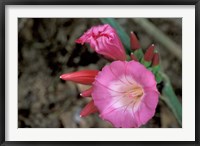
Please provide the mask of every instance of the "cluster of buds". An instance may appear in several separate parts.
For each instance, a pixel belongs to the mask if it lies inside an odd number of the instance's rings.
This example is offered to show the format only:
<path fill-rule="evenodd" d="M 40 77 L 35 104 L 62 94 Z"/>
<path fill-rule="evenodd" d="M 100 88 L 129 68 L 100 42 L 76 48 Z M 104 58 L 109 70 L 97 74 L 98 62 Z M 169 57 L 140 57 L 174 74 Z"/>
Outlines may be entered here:
<path fill-rule="evenodd" d="M 157 83 L 159 83 L 161 82 L 161 78 L 159 73 L 160 67 L 160 63 L 158 51 L 155 49 L 155 45 L 153 44 L 150 45 L 147 49 L 145 53 L 142 52 L 141 46 L 134 32 L 131 32 L 130 35 L 130 43 L 131 53 L 130 55 L 131 59 L 139 62 L 145 66 L 148 69 L 152 71 L 156 78 Z"/>
<path fill-rule="evenodd" d="M 60 76 L 60 77 L 62 80 L 71 81 L 73 82 L 82 84 L 87 85 L 92 85 L 92 84 L 95 80 L 95 78 L 99 71 L 97 70 L 82 70 L 80 71 L 79 71 L 71 73 L 67 73 Z M 98 111 L 95 105 L 94 106 L 94 102 L 92 99 L 83 109 L 80 114 L 80 117 L 84 117 L 90 115 L 90 114 L 98 112 Z M 86 90 L 81 93 L 80 92 L 80 96 L 85 97 L 91 97 L 92 89 L 92 87 L 90 87 L 90 88 Z"/>

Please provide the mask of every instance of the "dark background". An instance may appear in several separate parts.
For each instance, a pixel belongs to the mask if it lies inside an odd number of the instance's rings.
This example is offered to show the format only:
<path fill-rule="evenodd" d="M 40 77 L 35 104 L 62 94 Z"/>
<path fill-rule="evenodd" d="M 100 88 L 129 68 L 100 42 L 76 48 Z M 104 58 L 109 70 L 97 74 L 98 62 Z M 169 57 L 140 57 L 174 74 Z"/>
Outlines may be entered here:
<path fill-rule="evenodd" d="M 108 61 L 94 52 L 86 45 L 82 46 L 75 43 L 75 40 L 81 36 L 84 32 L 92 26 L 102 24 L 99 19 L 73 19 L 65 18 L 59 19 L 21 18 L 18 21 L 18 128 L 56 128 L 60 127 L 79 128 L 85 128 L 89 127 L 98 128 L 105 128 L 112 127 L 112 125 L 98 118 L 98 114 L 91 115 L 85 118 L 80 118 L 79 114 L 82 108 L 87 104 L 90 99 L 80 97 L 79 93 L 88 87 L 70 82 L 60 81 L 59 76 L 64 73 L 71 72 L 83 69 L 101 69 Z M 162 69 L 170 78 L 176 94 L 181 102 L 182 96 L 182 64 L 181 60 L 176 58 L 174 54 L 170 52 L 164 47 L 156 42 L 159 42 L 146 33 L 144 29 L 134 22 L 134 19 L 126 19 L 116 19 L 123 27 L 127 33 L 134 31 L 137 35 L 144 50 L 152 43 L 155 43 L 157 49 L 158 49 L 161 56 L 161 65 Z M 168 18 L 162 19 L 153 19 L 147 19 L 151 22 L 160 30 L 181 47 L 182 43 L 182 19 L 172 19 Z M 171 111 L 161 99 L 160 101 L 155 115 L 144 127 L 157 127 L 170 128 L 181 127 L 178 124 L 176 119 Z"/>

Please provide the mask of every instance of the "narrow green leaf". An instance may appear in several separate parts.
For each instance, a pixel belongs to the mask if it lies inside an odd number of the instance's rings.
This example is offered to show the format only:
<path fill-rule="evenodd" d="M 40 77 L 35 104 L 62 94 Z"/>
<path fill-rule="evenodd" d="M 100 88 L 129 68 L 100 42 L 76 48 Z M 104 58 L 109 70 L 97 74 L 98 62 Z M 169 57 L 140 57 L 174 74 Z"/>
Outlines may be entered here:
<path fill-rule="evenodd" d="M 164 87 L 162 91 L 163 98 L 166 100 L 164 100 L 169 107 L 171 109 L 175 116 L 179 124 L 182 126 L 182 106 L 178 99 L 176 95 L 168 78 L 164 73 L 160 74 L 162 75 L 164 82 Z"/>

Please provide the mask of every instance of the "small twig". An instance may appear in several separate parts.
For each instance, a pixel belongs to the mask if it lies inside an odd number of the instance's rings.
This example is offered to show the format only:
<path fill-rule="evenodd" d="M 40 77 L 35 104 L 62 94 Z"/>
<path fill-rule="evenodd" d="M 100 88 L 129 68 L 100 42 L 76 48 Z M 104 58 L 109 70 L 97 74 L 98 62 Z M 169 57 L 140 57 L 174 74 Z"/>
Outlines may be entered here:
<path fill-rule="evenodd" d="M 135 18 L 132 20 L 144 29 L 144 30 L 161 44 L 165 47 L 180 60 L 182 60 L 182 54 L 181 47 L 173 41 L 166 35 L 158 29 L 157 29 L 155 25 L 145 18 Z"/>

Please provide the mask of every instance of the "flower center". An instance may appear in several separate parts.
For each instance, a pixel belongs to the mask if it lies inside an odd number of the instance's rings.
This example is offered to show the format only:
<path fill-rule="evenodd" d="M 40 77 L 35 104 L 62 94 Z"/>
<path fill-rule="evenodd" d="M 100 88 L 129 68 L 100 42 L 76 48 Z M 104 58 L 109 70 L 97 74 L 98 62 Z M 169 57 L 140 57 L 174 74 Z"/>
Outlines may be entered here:
<path fill-rule="evenodd" d="M 138 106 L 144 95 L 145 94 L 143 89 L 141 85 L 136 82 L 131 76 L 121 76 L 119 79 L 119 80 L 114 81 L 110 84 L 109 89 L 111 89 L 110 92 L 110 94 L 115 98 L 115 102 L 113 106 L 117 108 L 117 107 L 124 106 L 130 106 L 130 107 L 134 105 L 134 106 L 136 110 Z"/>
<path fill-rule="evenodd" d="M 134 98 L 134 100 L 139 100 L 143 95 L 143 91 L 142 87 L 138 85 L 134 85 L 132 89 L 127 92 L 128 95 L 126 95 L 130 98 Z"/>

